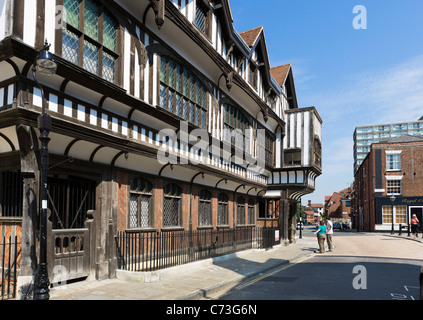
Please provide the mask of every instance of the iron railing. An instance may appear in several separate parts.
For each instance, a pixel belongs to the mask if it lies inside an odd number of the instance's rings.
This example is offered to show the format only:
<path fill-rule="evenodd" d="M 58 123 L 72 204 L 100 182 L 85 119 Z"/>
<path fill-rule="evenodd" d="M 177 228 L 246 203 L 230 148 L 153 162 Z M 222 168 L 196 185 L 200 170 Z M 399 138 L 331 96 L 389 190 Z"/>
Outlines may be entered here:
<path fill-rule="evenodd" d="M 1 300 L 15 298 L 16 294 L 17 271 L 19 263 L 18 259 L 20 256 L 20 247 L 16 236 L 15 235 L 13 243 L 11 235 L 9 238 L 3 237 L 2 241 L 0 244 L 0 256 L 1 278 L 0 282 L 1 288 Z"/>
<path fill-rule="evenodd" d="M 143 272 L 146 271 L 154 271 L 201 260 L 229 254 L 244 250 L 260 248 L 269 248 L 276 244 L 280 243 L 277 229 L 271 228 L 267 228 L 245 227 L 247 228 L 231 229 L 205 230 L 185 231 L 133 232 L 129 230 L 118 233 L 116 237 L 118 268 L 122 270 Z"/>

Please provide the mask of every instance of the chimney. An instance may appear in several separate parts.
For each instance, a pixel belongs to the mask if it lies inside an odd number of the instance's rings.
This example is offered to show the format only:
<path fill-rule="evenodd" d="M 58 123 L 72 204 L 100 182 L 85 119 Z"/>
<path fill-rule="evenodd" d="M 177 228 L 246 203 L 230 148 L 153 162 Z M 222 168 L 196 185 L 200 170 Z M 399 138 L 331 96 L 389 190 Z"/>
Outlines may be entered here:
<path fill-rule="evenodd" d="M 311 200 L 308 200 L 308 206 L 311 207 Z"/>

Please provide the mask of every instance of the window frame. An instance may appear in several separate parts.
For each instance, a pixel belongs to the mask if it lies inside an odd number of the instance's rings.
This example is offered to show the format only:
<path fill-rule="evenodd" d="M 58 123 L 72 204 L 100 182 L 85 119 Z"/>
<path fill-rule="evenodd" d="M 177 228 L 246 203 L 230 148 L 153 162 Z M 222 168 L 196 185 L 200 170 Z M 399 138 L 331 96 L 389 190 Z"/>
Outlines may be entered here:
<path fill-rule="evenodd" d="M 406 224 L 407 222 L 407 206 L 403 205 L 397 206 L 388 205 L 384 205 L 383 207 L 382 205 L 382 224 L 388 225 L 392 225 L 392 215 L 394 220 L 394 224 Z M 393 209 L 393 214 L 392 212 Z M 398 219 L 401 218 L 400 220 Z"/>
<path fill-rule="evenodd" d="M 212 194 L 209 190 L 205 189 L 201 189 L 199 193 L 198 198 L 198 226 L 201 227 L 208 227 L 212 226 Z M 207 206 L 204 204 L 209 204 L 208 208 L 208 212 L 206 212 Z M 201 213 L 200 211 L 201 207 L 203 209 Z"/>
<path fill-rule="evenodd" d="M 163 228 L 177 228 L 182 227 L 182 211 L 183 191 L 182 187 L 176 184 L 171 182 L 164 185 L 163 190 L 163 211 L 162 222 Z M 165 224 L 166 220 L 165 217 L 166 211 L 165 213 L 166 208 L 165 204 L 167 199 L 171 201 L 170 206 L 170 224 L 168 225 Z M 174 212 L 172 212 L 172 208 L 174 208 L 174 203 L 175 199 L 178 199 L 178 212 L 176 216 L 177 224 L 173 224 L 174 218 Z M 167 187 L 174 188 L 175 194 L 167 193 L 166 190 Z"/>
<path fill-rule="evenodd" d="M 302 164 L 302 149 L 298 148 L 294 148 L 296 149 L 286 149 L 283 151 L 284 157 L 284 166 L 301 166 Z M 299 154 L 300 160 L 299 158 L 299 163 L 298 163 L 294 160 L 296 154 Z M 288 159 L 288 163 L 287 161 Z"/>
<path fill-rule="evenodd" d="M 118 19 L 100 2 L 95 0 L 72 0 L 79 3 L 79 25 L 76 26 L 65 20 L 66 13 L 65 12 L 65 0 L 63 0 L 63 7 L 64 12 L 63 16 L 62 27 L 60 35 L 61 41 L 60 40 L 61 48 L 58 50 L 61 54 L 62 58 L 95 75 L 111 83 L 116 84 L 118 80 L 118 69 L 120 56 L 118 51 L 119 25 Z M 85 13 L 86 3 L 91 2 L 96 3 L 98 10 L 97 39 L 93 38 L 86 29 Z M 72 61 L 65 57 L 64 50 L 65 45 L 63 41 L 66 32 L 75 35 L 77 38 L 76 62 Z M 105 44 L 104 29 L 106 15 L 109 16 L 114 23 L 115 29 L 115 48 L 110 48 Z M 86 47 L 85 43 L 89 44 L 97 49 L 96 58 L 97 56 L 97 63 L 96 72 L 94 72 L 84 65 L 85 57 L 85 51 Z M 108 56 L 114 59 L 113 73 L 112 78 L 105 76 L 106 68 L 105 60 Z"/>
<path fill-rule="evenodd" d="M 128 216 L 128 229 L 144 229 L 153 228 L 154 223 L 153 218 L 154 220 L 154 186 L 149 180 L 142 178 L 138 177 L 134 177 L 130 179 L 128 184 L 129 196 L 128 207 L 129 205 Z M 137 197 L 137 226 L 131 226 L 131 201 L 132 197 Z M 149 212 L 147 213 L 148 219 L 148 226 L 143 225 L 142 199 L 148 196 L 149 202 Z M 138 181 L 137 185 L 140 186 L 140 181 L 143 181 L 145 186 L 142 190 L 132 190 L 132 182 L 136 180 Z M 150 187 L 150 191 L 148 191 L 148 187 Z"/>
<path fill-rule="evenodd" d="M 234 147 L 239 148 L 237 144 L 237 140 L 236 135 L 241 133 L 242 135 L 243 144 L 242 151 L 248 154 L 252 154 L 252 149 L 250 143 L 251 139 L 253 139 L 252 134 L 253 125 L 251 120 L 249 116 L 244 113 L 241 109 L 229 103 L 223 103 L 222 107 L 223 109 L 223 132 L 221 137 L 222 141 L 229 144 Z"/>
<path fill-rule="evenodd" d="M 217 226 L 229 226 L 229 198 L 227 194 L 221 191 L 218 195 L 218 200 L 217 221 Z"/>
<path fill-rule="evenodd" d="M 248 71 L 248 82 L 256 91 L 258 88 L 258 74 L 259 68 L 255 62 L 251 61 L 250 60 Z"/>
<path fill-rule="evenodd" d="M 210 7 L 207 1 L 201 0 L 197 0 L 195 1 L 194 12 L 193 25 L 203 34 L 211 41 L 212 34 L 211 21 L 212 17 Z M 200 10 L 204 15 L 204 31 L 197 23 L 197 11 Z"/>
<path fill-rule="evenodd" d="M 253 198 L 249 198 L 247 204 L 247 224 L 250 225 L 255 225 L 255 224 L 256 218 L 255 220 L 256 212 L 256 202 Z"/>
<path fill-rule="evenodd" d="M 199 128 L 207 130 L 208 126 L 208 115 L 209 95 L 206 87 L 201 79 L 185 65 L 166 55 L 162 55 L 159 59 L 158 95 L 159 99 L 159 107 L 196 126 Z"/>
<path fill-rule="evenodd" d="M 402 165 L 401 152 L 392 152 L 386 151 L 386 171 L 399 171 L 403 170 L 401 169 Z"/>
<path fill-rule="evenodd" d="M 386 189 L 387 195 L 401 195 L 402 193 L 402 180 L 400 179 L 387 179 L 386 182 Z M 399 192 L 394 192 L 394 191 L 398 191 Z M 396 185 L 393 184 L 395 183 Z"/>
<path fill-rule="evenodd" d="M 242 196 L 238 196 L 236 200 L 236 216 L 237 226 L 242 226 L 246 225 L 246 220 L 245 222 L 246 216 L 245 218 L 246 213 L 245 211 L 246 205 L 245 198 Z"/>

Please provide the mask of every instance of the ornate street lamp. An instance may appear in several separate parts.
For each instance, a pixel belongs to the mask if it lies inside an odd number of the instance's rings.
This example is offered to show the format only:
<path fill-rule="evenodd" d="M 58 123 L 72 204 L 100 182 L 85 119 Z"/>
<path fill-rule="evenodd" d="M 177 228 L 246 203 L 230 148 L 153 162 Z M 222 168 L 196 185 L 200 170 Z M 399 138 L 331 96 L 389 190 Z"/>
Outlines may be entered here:
<path fill-rule="evenodd" d="M 389 199 L 390 199 L 392 207 L 392 220 L 391 233 L 393 236 L 394 232 L 394 203 L 396 199 L 397 198 L 393 195 L 391 195 Z"/>
<path fill-rule="evenodd" d="M 38 127 L 40 131 L 41 153 L 41 177 L 40 181 L 41 191 L 40 229 L 40 251 L 38 268 L 35 279 L 35 292 L 34 299 L 39 300 L 49 300 L 49 282 L 47 266 L 47 175 L 49 160 L 48 144 L 50 140 L 49 135 L 52 125 L 51 117 L 46 113 L 45 106 L 44 92 L 43 88 L 38 81 L 36 75 L 37 72 L 44 75 L 51 75 L 56 73 L 57 65 L 53 56 L 49 51 L 50 46 L 46 40 L 43 48 L 35 58 L 32 70 L 34 79 L 41 92 L 42 106 L 42 112 L 38 119 Z"/>

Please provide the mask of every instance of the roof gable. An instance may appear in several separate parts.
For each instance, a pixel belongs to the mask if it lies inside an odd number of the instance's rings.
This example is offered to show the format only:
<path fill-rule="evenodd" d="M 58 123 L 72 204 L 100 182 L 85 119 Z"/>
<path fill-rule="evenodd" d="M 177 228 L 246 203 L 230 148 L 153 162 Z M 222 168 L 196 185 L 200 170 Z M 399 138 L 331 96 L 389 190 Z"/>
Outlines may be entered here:
<path fill-rule="evenodd" d="M 250 48 L 254 46 L 260 34 L 263 30 L 263 26 L 259 26 L 261 27 L 254 28 L 250 30 L 239 33 L 240 37 L 241 36 L 244 41 Z"/>
<path fill-rule="evenodd" d="M 270 72 L 274 78 L 281 87 L 284 85 L 287 78 L 290 70 L 292 67 L 291 63 L 287 63 L 289 64 L 286 64 L 271 68 L 270 71 Z"/>

